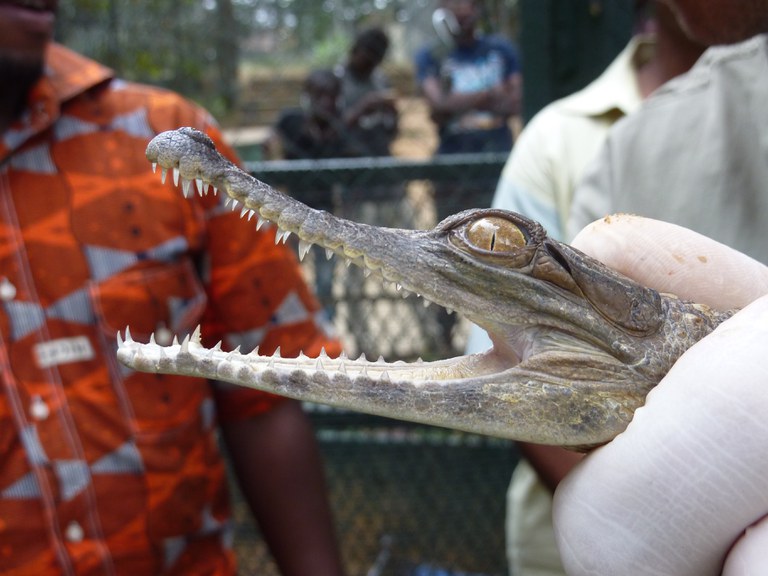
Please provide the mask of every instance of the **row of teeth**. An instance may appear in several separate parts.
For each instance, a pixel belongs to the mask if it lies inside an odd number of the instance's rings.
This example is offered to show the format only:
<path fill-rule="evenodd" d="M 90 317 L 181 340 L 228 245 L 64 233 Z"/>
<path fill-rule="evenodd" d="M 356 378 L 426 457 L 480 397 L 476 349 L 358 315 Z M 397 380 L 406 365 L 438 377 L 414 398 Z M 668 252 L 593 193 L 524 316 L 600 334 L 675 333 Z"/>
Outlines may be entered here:
<path fill-rule="evenodd" d="M 181 189 L 185 198 L 189 198 L 192 193 L 192 180 L 181 178 L 179 168 L 173 166 L 172 171 L 173 184 L 178 187 L 181 182 Z M 241 219 L 247 215 L 247 220 L 251 221 L 253 217 L 257 216 L 256 230 L 260 230 L 265 224 L 273 224 L 268 220 L 264 218 L 255 210 L 242 206 L 240 215 Z M 194 179 L 196 191 L 200 197 L 206 195 L 211 187 L 214 195 L 218 195 L 218 189 L 200 178 Z M 299 261 L 303 261 L 312 246 L 312 243 L 299 238 L 298 250 Z M 287 242 L 292 232 L 283 229 L 276 225 L 275 244 Z M 230 207 L 233 212 L 239 207 L 238 201 L 231 197 L 227 196 L 224 207 Z M 403 298 L 407 298 L 412 293 L 402 288 L 400 283 L 393 283 L 395 289 Z M 161 182 L 166 183 L 168 168 L 161 167 Z M 325 256 L 329 261 L 335 252 L 329 248 L 325 248 Z M 364 277 L 368 278 L 372 272 L 370 268 L 362 266 Z M 426 308 L 432 303 L 428 299 L 421 299 Z M 353 261 L 345 257 L 345 264 L 348 268 Z M 152 168 L 156 174 L 158 163 L 153 161 Z M 447 309 L 450 314 L 454 310 Z"/>
<path fill-rule="evenodd" d="M 267 368 L 273 368 L 276 361 L 287 360 L 291 362 L 314 362 L 314 371 L 326 371 L 328 367 L 334 368 L 344 375 L 348 369 L 361 370 L 361 375 L 366 375 L 366 367 L 389 367 L 394 369 L 398 365 L 411 367 L 426 364 L 421 357 L 409 364 L 401 360 L 393 362 L 386 362 L 382 355 L 374 362 L 369 361 L 363 353 L 355 361 L 342 352 L 338 357 L 331 358 L 323 347 L 317 357 L 310 357 L 301 352 L 297 358 L 282 358 L 280 346 L 268 358 Z M 199 324 L 191 335 L 187 334 L 180 343 L 175 334 L 170 345 L 164 346 L 157 343 L 154 332 L 150 336 L 148 345 L 158 347 L 162 356 L 165 348 L 179 347 L 179 354 L 185 354 L 190 353 L 190 345 L 196 345 L 202 348 Z M 243 354 L 240 350 L 240 346 L 229 352 L 223 352 L 220 340 L 213 348 L 205 350 L 210 357 L 217 353 L 226 353 L 226 361 L 236 357 L 243 358 L 248 357 L 262 359 L 268 357 L 259 355 L 259 347 L 247 354 Z M 117 347 L 121 348 L 135 343 L 130 332 L 130 328 L 126 327 L 124 339 L 121 332 L 117 331 Z M 388 379 L 388 375 L 386 371 L 381 373 L 381 378 Z M 136 354 L 142 355 L 142 347 L 138 347 Z"/>

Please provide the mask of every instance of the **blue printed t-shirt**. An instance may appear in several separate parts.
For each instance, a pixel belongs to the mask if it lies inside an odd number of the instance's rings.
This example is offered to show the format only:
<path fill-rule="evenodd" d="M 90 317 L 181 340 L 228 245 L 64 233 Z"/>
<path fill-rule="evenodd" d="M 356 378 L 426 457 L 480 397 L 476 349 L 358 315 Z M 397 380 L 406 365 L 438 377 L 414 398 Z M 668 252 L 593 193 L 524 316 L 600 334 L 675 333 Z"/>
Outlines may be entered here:
<path fill-rule="evenodd" d="M 502 83 L 520 70 L 520 61 L 516 50 L 509 41 L 499 36 L 479 36 L 471 46 L 458 46 L 448 51 L 442 50 L 439 45 L 431 45 L 420 50 L 415 59 L 417 79 L 420 86 L 426 78 L 433 77 L 439 79 L 450 91 L 458 93 L 471 93 L 489 89 Z M 511 136 L 504 117 L 497 116 L 485 111 L 471 111 L 454 116 L 439 126 L 442 152 L 448 152 L 445 145 L 451 140 L 463 140 L 462 150 L 449 150 L 466 152 L 492 150 L 503 150 L 511 148 Z"/>

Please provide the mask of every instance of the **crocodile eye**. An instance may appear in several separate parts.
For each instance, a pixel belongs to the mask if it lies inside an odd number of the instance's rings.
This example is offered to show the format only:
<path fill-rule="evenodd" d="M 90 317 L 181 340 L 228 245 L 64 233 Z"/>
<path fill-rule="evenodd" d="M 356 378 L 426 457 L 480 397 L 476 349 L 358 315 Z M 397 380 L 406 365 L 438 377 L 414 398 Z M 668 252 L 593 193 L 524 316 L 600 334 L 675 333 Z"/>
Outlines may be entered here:
<path fill-rule="evenodd" d="M 479 219 L 467 227 L 466 234 L 467 241 L 476 248 L 493 252 L 507 252 L 525 246 L 527 242 L 523 231 L 516 225 L 508 220 L 498 217 L 487 217 Z"/>

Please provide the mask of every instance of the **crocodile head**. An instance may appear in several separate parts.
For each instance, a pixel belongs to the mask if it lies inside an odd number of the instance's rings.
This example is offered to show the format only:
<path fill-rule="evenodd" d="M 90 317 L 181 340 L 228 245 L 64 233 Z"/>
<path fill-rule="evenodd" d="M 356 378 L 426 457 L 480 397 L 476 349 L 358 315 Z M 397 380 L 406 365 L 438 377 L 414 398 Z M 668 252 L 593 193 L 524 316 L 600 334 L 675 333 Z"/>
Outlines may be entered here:
<path fill-rule="evenodd" d="M 314 243 L 404 290 L 462 314 L 489 332 L 494 347 L 485 353 L 438 361 L 413 363 L 302 357 L 295 359 L 202 348 L 197 332 L 165 347 L 118 336 L 118 359 L 136 370 L 181 374 L 222 380 L 296 398 L 402 419 L 525 441 L 581 448 L 604 444 L 624 429 L 647 394 L 683 352 L 728 316 L 701 305 L 685 302 L 637 284 L 569 246 L 548 238 L 541 225 L 516 213 L 494 209 L 468 210 L 448 218 L 429 231 L 390 229 L 351 222 L 311 208 L 253 178 L 222 157 L 207 136 L 189 127 L 158 135 L 148 146 L 147 158 L 164 173 L 170 169 L 185 194 L 223 189 L 243 217 L 257 216 L 256 227 L 268 221 L 277 227 L 276 242 L 297 234 L 301 257 Z"/>

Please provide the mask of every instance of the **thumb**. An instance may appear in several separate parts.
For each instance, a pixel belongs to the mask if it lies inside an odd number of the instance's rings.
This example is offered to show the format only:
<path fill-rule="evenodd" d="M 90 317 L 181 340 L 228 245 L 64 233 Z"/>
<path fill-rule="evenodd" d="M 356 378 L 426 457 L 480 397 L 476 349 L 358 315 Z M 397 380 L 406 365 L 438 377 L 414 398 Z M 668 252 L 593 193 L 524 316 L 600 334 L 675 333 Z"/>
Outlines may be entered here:
<path fill-rule="evenodd" d="M 660 221 L 631 215 L 619 214 L 596 221 L 583 229 L 572 242 L 573 246 L 596 258 L 612 268 L 646 286 L 720 309 L 741 308 L 768 292 L 768 267 L 729 247 L 683 227 Z"/>

